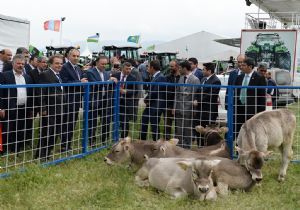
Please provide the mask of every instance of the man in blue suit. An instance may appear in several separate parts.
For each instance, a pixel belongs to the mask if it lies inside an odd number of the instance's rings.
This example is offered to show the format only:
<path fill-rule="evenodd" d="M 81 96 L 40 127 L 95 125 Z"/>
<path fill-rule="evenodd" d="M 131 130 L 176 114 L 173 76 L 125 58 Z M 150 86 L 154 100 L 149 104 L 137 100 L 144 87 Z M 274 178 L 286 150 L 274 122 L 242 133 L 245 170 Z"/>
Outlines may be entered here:
<path fill-rule="evenodd" d="M 89 131 L 89 145 L 94 147 L 96 143 L 96 131 L 98 123 L 98 117 L 101 122 L 101 143 L 105 143 L 105 142 L 109 137 L 110 131 L 109 129 L 111 120 L 112 106 L 112 102 L 113 90 L 110 84 L 97 84 L 92 86 L 91 87 L 90 92 L 89 115 L 88 113 L 89 119 L 88 123 Z M 109 72 L 105 70 L 108 63 L 108 58 L 104 56 L 101 56 L 96 59 L 96 65 L 94 68 L 87 70 L 87 77 L 89 82 L 103 82 L 113 80 L 116 82 L 115 78 L 110 78 Z"/>
<path fill-rule="evenodd" d="M 237 60 L 238 68 L 231 71 L 228 78 L 228 86 L 230 85 L 234 85 L 236 80 L 239 75 L 243 73 L 241 69 L 243 63 L 245 59 L 245 55 L 241 54 L 237 57 Z M 227 111 L 228 105 L 228 89 L 226 89 L 225 104 L 225 108 Z"/>
<path fill-rule="evenodd" d="M 192 72 L 192 74 L 198 78 L 199 80 L 200 82 L 204 76 L 203 77 L 203 73 L 202 70 L 198 68 L 198 60 L 196 58 L 192 57 L 193 58 L 189 58 L 188 60 L 191 66 Z"/>
<path fill-rule="evenodd" d="M 81 99 L 83 88 L 80 86 L 67 86 L 64 90 L 66 97 L 67 102 L 64 107 L 63 126 L 63 130 L 61 139 L 62 143 L 61 147 L 61 151 L 64 152 L 71 149 L 72 140 L 74 131 L 78 117 L 79 109 L 81 105 Z M 83 77 L 81 69 L 77 65 L 79 59 L 80 53 L 78 49 L 74 48 L 69 51 L 68 57 L 68 62 L 64 64 L 61 70 L 60 75 L 63 83 L 72 83 L 87 82 L 87 79 Z"/>
<path fill-rule="evenodd" d="M 33 100 L 32 93 L 32 88 L 27 88 L 23 87 L 21 88 L 10 88 L 1 90 L 2 99 L 0 104 L 1 112 L 4 112 L 4 122 L 3 137 L 4 152 L 8 151 L 9 152 L 17 153 L 24 149 L 24 145 L 26 141 L 32 143 L 32 139 L 27 139 L 26 128 L 27 120 L 30 119 L 32 120 Z M 23 72 L 24 67 L 25 63 L 25 59 L 23 55 L 18 54 L 14 56 L 12 64 L 12 69 L 3 73 L 1 76 L 1 84 L 7 85 L 8 84 L 20 85 L 31 84 L 32 82 L 31 78 Z M 32 132 L 31 130 L 28 132 Z"/>
<path fill-rule="evenodd" d="M 146 105 L 146 107 L 143 112 L 142 117 L 142 125 L 140 139 L 142 140 L 146 140 L 147 136 L 148 127 L 149 121 L 151 125 L 152 135 L 153 140 L 155 141 L 160 138 L 159 124 L 161 115 L 163 114 L 166 108 L 166 86 L 162 85 L 154 84 L 156 83 L 162 83 L 167 82 L 166 78 L 165 77 L 160 71 L 160 64 L 158 60 L 154 60 L 150 62 L 150 63 L 148 71 L 149 73 L 152 77 L 151 83 L 150 86 L 148 94 L 145 98 L 144 101 Z"/>
<path fill-rule="evenodd" d="M 137 79 L 132 73 L 132 67 L 131 63 L 127 62 L 126 62 L 122 65 L 122 69 L 121 72 L 116 73 L 111 76 L 117 79 L 117 80 L 122 82 L 120 85 L 120 101 L 119 105 L 120 123 L 120 129 L 121 133 L 120 137 L 123 138 L 127 137 L 129 132 L 129 122 L 134 119 L 134 110 L 139 107 L 135 107 L 136 94 L 139 90 L 138 91 L 138 86 L 134 84 L 127 84 L 127 82 L 133 82 L 137 81 Z"/>

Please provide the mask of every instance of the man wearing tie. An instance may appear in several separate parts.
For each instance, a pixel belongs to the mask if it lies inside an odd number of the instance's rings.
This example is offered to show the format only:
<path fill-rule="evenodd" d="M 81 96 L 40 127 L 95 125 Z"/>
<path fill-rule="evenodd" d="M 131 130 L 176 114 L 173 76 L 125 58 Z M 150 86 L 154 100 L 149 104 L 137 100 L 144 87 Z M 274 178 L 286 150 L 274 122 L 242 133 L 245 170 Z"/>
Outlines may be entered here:
<path fill-rule="evenodd" d="M 245 121 L 249 119 L 257 113 L 261 112 L 265 110 L 266 102 L 266 88 L 238 88 L 236 92 L 237 92 L 234 103 L 235 107 L 235 120 L 236 128 L 234 132 L 236 138 L 242 125 Z M 265 77 L 261 76 L 258 72 L 254 71 L 255 61 L 251 58 L 245 58 L 244 62 L 241 67 L 244 74 L 239 75 L 236 80 L 235 85 L 240 86 L 265 86 L 267 85 Z"/>
<path fill-rule="evenodd" d="M 64 152 L 71 149 L 73 135 L 76 124 L 78 117 L 79 109 L 81 105 L 81 97 L 84 89 L 80 86 L 69 86 L 65 87 L 66 103 L 64 107 L 64 114 L 63 119 L 64 123 L 61 141 L 62 145 L 61 146 L 61 151 Z M 74 48 L 69 51 L 68 57 L 68 62 L 64 64 L 61 70 L 60 75 L 63 83 L 73 83 L 86 82 L 89 81 L 85 78 L 83 78 L 81 70 L 77 65 L 79 59 L 80 53 L 78 49 Z"/>
<path fill-rule="evenodd" d="M 199 80 L 195 75 L 192 74 L 191 67 L 190 63 L 187 61 L 183 61 L 180 65 L 180 72 L 181 76 L 178 82 L 180 84 L 191 84 L 195 86 L 178 86 L 176 87 L 174 103 L 173 115 L 175 115 L 175 138 L 179 139 L 178 145 L 184 148 L 190 148 L 191 146 L 193 135 L 193 128 L 192 130 L 193 122 L 193 116 L 194 112 L 193 101 L 197 99 L 195 99 L 197 91 L 199 87 L 197 85 L 201 84 Z"/>
<path fill-rule="evenodd" d="M 215 123 L 218 116 L 218 102 L 220 87 L 204 86 L 200 87 L 200 92 L 198 100 L 199 103 L 198 106 L 200 114 L 200 124 L 204 127 L 206 127 L 206 125 L 213 124 Z M 204 66 L 203 71 L 204 77 L 201 81 L 200 83 L 206 85 L 216 85 L 220 86 L 222 84 L 221 83 L 220 79 L 216 76 L 214 71 L 215 69 L 215 64 L 213 63 L 204 63 L 203 66 Z"/>
<path fill-rule="evenodd" d="M 150 121 L 152 133 L 152 139 L 155 141 L 160 138 L 160 132 L 159 128 L 160 118 L 161 116 L 164 112 L 166 108 L 166 85 L 150 84 L 150 87 L 147 95 L 144 100 L 146 106 L 143 112 L 142 117 L 142 125 L 140 139 L 145 141 L 147 137 L 148 125 Z M 151 61 L 149 66 L 148 71 L 152 78 L 151 82 L 154 83 L 162 83 L 167 82 L 167 81 L 165 77 L 160 71 L 160 63 L 158 60 L 155 60 Z"/>
<path fill-rule="evenodd" d="M 90 91 L 90 98 L 88 119 L 88 127 L 89 145 L 93 147 L 96 145 L 96 131 L 98 123 L 98 117 L 101 122 L 101 143 L 105 143 L 109 137 L 110 131 L 110 127 L 112 108 L 112 100 L 113 92 L 111 84 L 96 84 L 91 86 Z M 103 82 L 112 80 L 116 82 L 117 80 L 114 78 L 110 78 L 109 72 L 105 70 L 108 63 L 108 58 L 105 56 L 99 56 L 95 61 L 97 66 L 87 71 L 87 77 L 89 82 Z"/>
<path fill-rule="evenodd" d="M 119 107 L 120 107 L 119 111 L 120 117 L 120 127 L 121 133 L 120 137 L 123 138 L 127 137 L 129 132 L 129 122 L 134 119 L 133 118 L 134 112 L 135 106 L 134 108 L 135 103 L 134 103 L 136 92 L 138 91 L 137 86 L 138 85 L 130 84 L 125 83 L 128 82 L 132 82 L 137 81 L 136 77 L 131 73 L 132 71 L 132 67 L 131 63 L 127 62 L 126 62 L 122 65 L 122 69 L 121 72 L 119 72 L 111 76 L 122 82 L 120 85 L 120 102 Z"/>
<path fill-rule="evenodd" d="M 35 158 L 50 158 L 55 142 L 56 136 L 60 136 L 62 131 L 62 120 L 64 99 L 63 88 L 62 86 L 56 86 L 54 87 L 42 88 L 41 94 L 42 102 L 42 125 L 40 139 L 37 149 Z M 42 72 L 39 76 L 39 80 L 41 84 L 62 83 L 62 81 L 59 73 L 60 73 L 63 63 L 63 57 L 60 55 L 55 55 L 49 58 L 50 68 L 47 70 Z"/>

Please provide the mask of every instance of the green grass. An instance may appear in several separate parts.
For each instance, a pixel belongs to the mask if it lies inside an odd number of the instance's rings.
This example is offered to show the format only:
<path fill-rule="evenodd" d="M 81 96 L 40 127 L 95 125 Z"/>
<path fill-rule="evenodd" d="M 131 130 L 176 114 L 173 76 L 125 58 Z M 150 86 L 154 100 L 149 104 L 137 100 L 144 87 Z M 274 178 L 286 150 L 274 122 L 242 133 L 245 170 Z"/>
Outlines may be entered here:
<path fill-rule="evenodd" d="M 71 161 L 55 166 L 44 168 L 33 165 L 27 167 L 27 171 L 23 173 L 18 173 L 8 178 L 0 180 L 0 209 L 226 209 L 300 209 L 300 164 L 290 164 L 286 181 L 280 184 L 276 180 L 278 174 L 279 160 L 269 160 L 263 169 L 264 175 L 264 179 L 261 186 L 256 186 L 252 191 L 247 193 L 238 191 L 231 193 L 227 198 L 220 198 L 215 202 L 201 202 L 192 198 L 188 198 L 177 200 L 170 199 L 169 196 L 152 188 L 140 188 L 134 184 L 134 171 L 125 167 L 117 166 L 109 166 L 104 163 L 103 158 L 107 151 L 103 151 L 89 156 L 85 158 Z"/>

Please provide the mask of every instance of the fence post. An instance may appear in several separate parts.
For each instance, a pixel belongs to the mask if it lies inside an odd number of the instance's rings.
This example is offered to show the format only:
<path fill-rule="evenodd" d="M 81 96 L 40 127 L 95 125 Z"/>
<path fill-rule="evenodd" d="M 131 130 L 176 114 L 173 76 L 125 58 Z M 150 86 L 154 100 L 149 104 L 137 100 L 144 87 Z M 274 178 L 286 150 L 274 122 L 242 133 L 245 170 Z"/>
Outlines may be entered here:
<path fill-rule="evenodd" d="M 119 108 L 120 92 L 120 83 L 119 81 L 116 85 L 116 87 L 114 93 L 114 115 L 113 132 L 113 140 L 114 142 L 118 141 L 119 137 Z"/>
<path fill-rule="evenodd" d="M 234 112 L 233 105 L 233 99 L 234 95 L 233 93 L 234 89 L 231 85 L 227 87 L 228 89 L 228 97 L 227 104 L 228 102 L 227 109 L 227 124 L 228 128 L 227 139 L 227 144 L 230 150 L 230 155 L 231 159 L 233 159 L 233 155 L 234 147 L 233 143 L 234 139 L 233 128 L 234 124 L 233 119 Z"/>
<path fill-rule="evenodd" d="M 83 85 L 84 91 L 84 99 L 83 122 L 83 128 L 82 137 L 83 135 L 82 142 L 82 153 L 86 153 L 87 152 L 88 142 L 88 120 L 89 104 L 90 86 L 88 83 L 84 83 L 84 87 Z"/>

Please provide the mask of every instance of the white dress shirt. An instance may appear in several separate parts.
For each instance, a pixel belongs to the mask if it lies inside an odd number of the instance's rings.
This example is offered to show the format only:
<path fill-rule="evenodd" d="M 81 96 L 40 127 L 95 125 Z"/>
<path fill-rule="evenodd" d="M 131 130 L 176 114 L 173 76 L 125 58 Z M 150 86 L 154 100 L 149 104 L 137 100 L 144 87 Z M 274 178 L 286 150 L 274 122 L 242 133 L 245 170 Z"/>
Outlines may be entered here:
<path fill-rule="evenodd" d="M 18 106 L 23 105 L 25 105 L 27 101 L 27 93 L 26 88 L 22 87 L 23 88 L 17 88 L 17 104 Z M 17 74 L 15 70 L 13 70 L 14 75 L 15 79 L 16 85 L 25 85 L 26 83 L 25 79 L 23 75 L 24 74 Z"/>
<path fill-rule="evenodd" d="M 4 63 L 1 59 L 0 62 L 0 72 L 3 72 Z"/>

